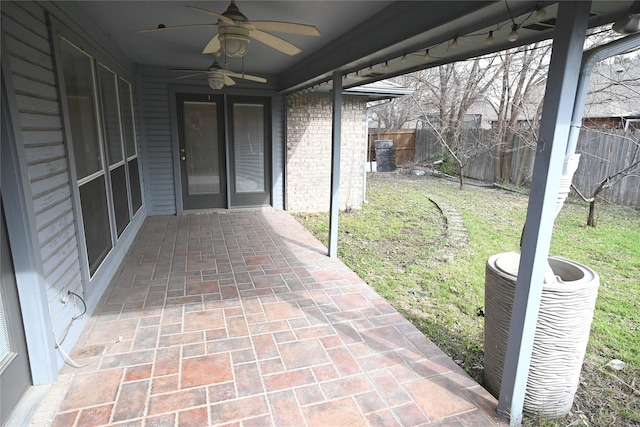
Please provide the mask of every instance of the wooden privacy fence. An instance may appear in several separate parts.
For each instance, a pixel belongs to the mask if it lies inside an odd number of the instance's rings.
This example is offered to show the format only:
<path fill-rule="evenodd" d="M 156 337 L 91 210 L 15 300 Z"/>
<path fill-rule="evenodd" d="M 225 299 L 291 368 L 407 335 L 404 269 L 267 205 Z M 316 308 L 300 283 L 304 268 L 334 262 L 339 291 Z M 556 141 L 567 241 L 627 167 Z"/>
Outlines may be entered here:
<path fill-rule="evenodd" d="M 369 128 L 368 161 L 376 161 L 374 140 L 390 140 L 394 141 L 395 154 L 396 162 L 396 166 L 403 166 L 413 162 L 415 156 L 414 152 L 416 145 L 416 129 L 382 130 L 378 134 L 378 130 Z"/>
<path fill-rule="evenodd" d="M 582 129 L 578 140 L 576 152 L 581 154 L 580 163 L 572 182 L 584 196 L 590 197 L 597 186 L 602 180 L 625 168 L 640 156 L 640 130 L 629 131 L 605 129 Z M 465 169 L 465 177 L 488 182 L 495 182 L 497 157 L 495 148 L 497 136 L 495 130 L 471 130 L 463 132 L 460 141 L 466 152 L 475 151 Z M 611 188 L 604 191 L 601 196 L 609 202 L 640 209 L 640 166 L 635 172 Z M 520 138 L 516 138 L 507 172 L 504 176 L 508 176 L 513 183 L 520 174 L 525 185 L 530 184 L 535 154 L 535 150 Z M 428 129 L 416 130 L 414 163 L 435 159 L 438 154 L 446 150 L 440 143 L 435 133 Z M 477 147 L 487 147 L 482 150 Z"/>

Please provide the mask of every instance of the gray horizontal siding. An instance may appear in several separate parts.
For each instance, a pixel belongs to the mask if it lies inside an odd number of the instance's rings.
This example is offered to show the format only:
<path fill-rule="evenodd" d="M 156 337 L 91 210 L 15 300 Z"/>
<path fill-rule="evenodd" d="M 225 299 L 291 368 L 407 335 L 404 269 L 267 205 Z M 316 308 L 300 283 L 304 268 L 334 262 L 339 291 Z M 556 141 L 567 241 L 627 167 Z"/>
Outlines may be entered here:
<path fill-rule="evenodd" d="M 139 121 L 144 125 L 145 147 L 145 156 L 142 160 L 148 179 L 145 187 L 149 190 L 146 195 L 147 211 L 149 215 L 160 215 L 173 214 L 177 213 L 172 148 L 170 98 L 168 85 L 173 81 L 169 78 L 155 76 L 143 71 L 139 79 L 142 83 L 138 99 L 143 101 L 139 107 Z"/>
<path fill-rule="evenodd" d="M 71 191 L 62 130 L 62 122 L 53 69 L 49 38 L 44 11 L 34 2 L 2 3 L 2 25 L 3 37 L 9 58 L 9 65 L 19 116 L 21 139 L 29 178 L 40 252 L 49 303 L 49 310 L 57 336 L 61 334 L 76 313 L 73 304 L 61 306 L 59 295 L 64 288 L 79 293 L 82 285 L 71 201 Z"/>
<path fill-rule="evenodd" d="M 178 91 L 203 93 L 203 81 L 175 80 L 176 76 L 152 67 L 142 67 L 137 70 L 139 122 L 143 128 L 143 139 L 145 157 L 141 160 L 148 180 L 145 184 L 147 191 L 146 198 L 148 215 L 176 214 L 177 210 L 175 185 L 176 181 L 174 166 L 174 162 L 171 108 L 170 87 Z M 273 112 L 274 137 L 273 146 L 274 166 L 273 180 L 273 205 L 281 210 L 284 206 L 284 185 L 283 181 L 284 159 L 284 96 L 274 97 Z M 270 96 L 274 92 L 269 92 L 270 88 L 265 87 L 263 94 Z M 184 85 L 184 89 L 178 89 L 178 85 Z M 247 91 L 246 95 L 251 95 L 253 91 Z"/>

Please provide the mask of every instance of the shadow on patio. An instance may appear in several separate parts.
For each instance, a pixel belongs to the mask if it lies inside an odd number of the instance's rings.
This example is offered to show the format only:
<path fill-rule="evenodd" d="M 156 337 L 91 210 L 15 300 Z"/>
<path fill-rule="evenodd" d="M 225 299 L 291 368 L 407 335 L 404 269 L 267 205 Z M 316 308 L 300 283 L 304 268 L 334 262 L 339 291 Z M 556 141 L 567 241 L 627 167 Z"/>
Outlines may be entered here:
<path fill-rule="evenodd" d="M 326 249 L 285 211 L 232 211 L 147 218 L 137 239 L 70 355 L 82 368 L 66 366 L 33 421 L 36 425 L 73 426 L 111 425 L 144 426 L 270 425 L 317 426 L 403 425 L 490 426 L 500 424 L 495 415 L 496 400 L 341 262 L 324 256 Z"/>

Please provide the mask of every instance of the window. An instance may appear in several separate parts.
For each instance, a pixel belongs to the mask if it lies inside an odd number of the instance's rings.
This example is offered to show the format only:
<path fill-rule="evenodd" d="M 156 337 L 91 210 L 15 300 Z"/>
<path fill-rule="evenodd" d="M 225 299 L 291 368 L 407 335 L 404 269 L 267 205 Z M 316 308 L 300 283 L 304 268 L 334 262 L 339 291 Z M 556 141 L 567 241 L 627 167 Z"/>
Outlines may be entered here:
<path fill-rule="evenodd" d="M 117 77 L 114 73 L 103 65 L 99 64 L 98 71 L 104 139 L 106 147 L 109 173 L 111 184 L 111 193 L 114 206 L 114 213 L 118 238 L 129 223 L 130 217 L 128 195 L 126 181 L 126 168 L 123 155 L 123 141 L 120 123 L 120 112 L 118 101 Z"/>
<path fill-rule="evenodd" d="M 61 39 L 61 63 L 66 92 L 68 120 L 81 212 L 90 278 L 95 273 L 142 204 L 137 158 L 131 89 L 131 85 L 106 66 L 101 64 L 66 40 Z"/>
<path fill-rule="evenodd" d="M 68 43 L 61 43 L 62 62 L 71 134 L 84 228 L 86 247 L 90 274 L 93 275 L 112 247 L 112 243 L 106 194 L 104 165 L 97 121 L 92 59 Z"/>
<path fill-rule="evenodd" d="M 125 79 L 119 78 L 119 88 L 123 136 L 128 167 L 130 188 L 131 192 L 132 214 L 136 213 L 142 205 L 142 201 L 141 192 L 139 184 L 138 158 L 135 134 L 132 94 L 131 86 Z"/>

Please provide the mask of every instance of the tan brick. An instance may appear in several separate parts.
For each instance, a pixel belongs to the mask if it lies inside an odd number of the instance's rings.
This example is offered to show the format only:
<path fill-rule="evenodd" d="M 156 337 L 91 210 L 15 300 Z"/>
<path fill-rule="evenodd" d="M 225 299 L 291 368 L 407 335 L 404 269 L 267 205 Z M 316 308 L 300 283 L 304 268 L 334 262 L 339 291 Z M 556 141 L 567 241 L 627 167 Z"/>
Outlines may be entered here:
<path fill-rule="evenodd" d="M 322 212 L 329 211 L 331 174 L 332 112 L 332 103 L 329 96 L 316 96 L 294 95 L 287 99 L 287 206 L 290 211 Z M 366 104 L 364 100 L 347 98 L 343 100 L 342 119 L 342 136 L 340 176 L 340 209 L 360 209 L 362 205 L 364 178 L 363 174 L 366 139 L 365 119 L 366 115 Z"/>

